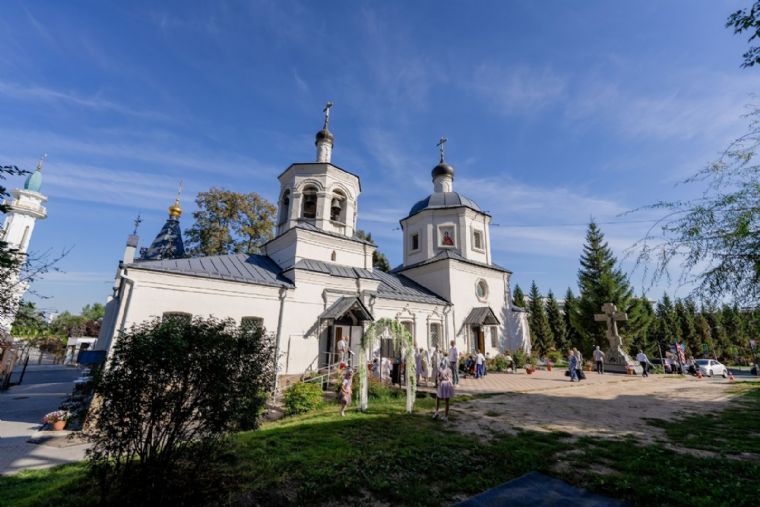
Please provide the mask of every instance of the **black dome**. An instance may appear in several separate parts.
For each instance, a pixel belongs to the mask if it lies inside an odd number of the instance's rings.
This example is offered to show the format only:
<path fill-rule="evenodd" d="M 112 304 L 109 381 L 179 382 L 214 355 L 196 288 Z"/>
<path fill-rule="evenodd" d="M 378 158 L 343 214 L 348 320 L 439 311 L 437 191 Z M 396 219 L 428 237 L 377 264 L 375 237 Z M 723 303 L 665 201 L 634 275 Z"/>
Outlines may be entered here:
<path fill-rule="evenodd" d="M 454 174 L 454 168 L 446 162 L 440 162 L 432 171 L 432 177 L 434 181 L 437 176 L 447 175 L 453 178 Z"/>
<path fill-rule="evenodd" d="M 328 130 L 326 129 L 321 129 L 316 135 L 316 140 L 315 144 L 319 143 L 322 140 L 328 140 L 332 143 L 334 141 L 334 137 L 332 133 Z"/>
<path fill-rule="evenodd" d="M 427 209 L 436 208 L 448 208 L 465 206 L 473 209 L 477 211 L 481 211 L 480 207 L 472 200 L 456 192 L 436 192 L 416 203 L 411 209 L 409 213 L 410 216 Z"/>

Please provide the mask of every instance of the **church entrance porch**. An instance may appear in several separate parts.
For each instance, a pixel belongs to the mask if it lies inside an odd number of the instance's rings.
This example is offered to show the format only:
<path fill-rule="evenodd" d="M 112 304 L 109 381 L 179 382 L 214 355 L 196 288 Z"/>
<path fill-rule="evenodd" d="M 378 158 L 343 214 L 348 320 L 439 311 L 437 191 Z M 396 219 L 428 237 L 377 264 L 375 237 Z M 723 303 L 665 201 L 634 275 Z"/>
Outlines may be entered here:
<path fill-rule="evenodd" d="M 361 345 L 361 341 L 364 331 L 364 323 L 373 320 L 372 315 L 363 303 L 357 297 L 341 297 L 326 309 L 319 317 L 320 329 L 324 329 L 320 334 L 320 355 L 318 363 L 320 368 L 329 368 L 336 367 L 343 363 L 351 367 L 355 367 Z"/>
<path fill-rule="evenodd" d="M 490 329 L 490 333 L 497 332 L 494 327 L 499 325 L 500 323 L 492 309 L 489 307 L 474 307 L 463 322 L 469 331 L 469 336 L 468 347 L 470 352 L 477 352 L 478 350 L 484 353 L 487 351 L 486 334 Z"/>

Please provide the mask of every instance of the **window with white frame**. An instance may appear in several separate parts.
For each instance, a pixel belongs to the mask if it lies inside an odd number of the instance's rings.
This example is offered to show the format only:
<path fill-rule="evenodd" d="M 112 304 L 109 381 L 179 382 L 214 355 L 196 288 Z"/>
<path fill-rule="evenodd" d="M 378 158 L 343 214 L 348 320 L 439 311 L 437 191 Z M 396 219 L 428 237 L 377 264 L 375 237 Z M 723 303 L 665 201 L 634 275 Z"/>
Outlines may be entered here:
<path fill-rule="evenodd" d="M 429 332 L 429 343 L 430 347 L 436 348 L 440 350 L 441 346 L 441 324 L 436 322 L 430 323 Z"/>
<path fill-rule="evenodd" d="M 479 230 L 473 230 L 473 249 L 476 250 L 483 251 L 484 247 L 483 232 Z"/>
<path fill-rule="evenodd" d="M 494 349 L 499 347 L 498 338 L 498 331 L 496 327 L 492 327 L 490 328 L 491 340 L 491 345 Z"/>
<path fill-rule="evenodd" d="M 409 333 L 412 337 L 414 340 L 414 323 L 411 321 L 402 321 L 401 324 Z"/>
<path fill-rule="evenodd" d="M 410 250 L 412 251 L 416 251 L 420 249 L 420 240 L 419 233 L 413 233 L 411 236 L 411 246 Z"/>

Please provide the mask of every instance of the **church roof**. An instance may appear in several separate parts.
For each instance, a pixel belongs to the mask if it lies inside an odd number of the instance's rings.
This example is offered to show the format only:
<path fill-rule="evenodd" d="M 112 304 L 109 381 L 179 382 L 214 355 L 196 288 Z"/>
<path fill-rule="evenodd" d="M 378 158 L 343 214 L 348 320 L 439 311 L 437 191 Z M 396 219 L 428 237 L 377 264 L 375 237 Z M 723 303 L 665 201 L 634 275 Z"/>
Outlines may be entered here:
<path fill-rule="evenodd" d="M 381 281 L 377 293 L 378 297 L 389 299 L 417 302 L 439 304 L 448 304 L 448 301 L 403 275 L 392 273 L 387 273 L 377 270 L 372 273 Z"/>
<path fill-rule="evenodd" d="M 374 273 L 367 269 L 353 267 L 311 259 L 300 259 L 292 268 L 327 274 L 338 277 L 349 278 L 356 278 L 375 279 Z"/>
<path fill-rule="evenodd" d="M 451 259 L 477 266 L 488 268 L 512 274 L 510 270 L 496 264 L 489 264 L 468 259 L 461 255 L 457 250 L 451 249 L 445 249 L 436 255 L 430 258 L 407 266 L 403 265 L 400 265 L 393 269 L 393 273 L 399 273 L 405 270 L 414 268 L 440 261 L 442 260 Z"/>
<path fill-rule="evenodd" d="M 184 257 L 185 253 L 178 217 L 170 216 L 167 220 L 158 234 L 149 247 L 142 252 L 141 258 L 144 260 L 149 260 L 172 259 Z"/>
<path fill-rule="evenodd" d="M 410 209 L 409 216 L 413 215 L 427 209 L 436 209 L 462 207 L 468 207 L 476 211 L 481 212 L 480 207 L 472 200 L 456 192 L 434 192 L 434 193 L 419 201 Z"/>
<path fill-rule="evenodd" d="M 474 307 L 467 316 L 464 321 L 464 325 L 476 325 L 480 326 L 485 325 L 499 325 L 500 323 L 493 310 L 489 307 Z"/>
<path fill-rule="evenodd" d="M 382 298 L 417 302 L 437 304 L 449 304 L 446 300 L 406 277 L 402 275 L 391 273 L 386 273 L 379 270 L 370 270 L 303 258 L 295 264 L 294 268 L 346 278 L 362 278 L 380 281 L 377 292 L 377 296 Z"/>
<path fill-rule="evenodd" d="M 292 282 L 283 275 L 280 267 L 271 258 L 260 255 L 249 255 L 241 253 L 235 254 L 190 258 L 154 260 L 140 260 L 128 265 L 133 268 L 218 279 L 290 288 L 294 286 Z"/>
<path fill-rule="evenodd" d="M 360 320 L 369 321 L 374 320 L 370 312 L 358 297 L 341 297 L 335 301 L 332 305 L 325 309 L 319 317 L 321 319 L 338 319 L 344 316 L 347 312 L 352 311 L 360 317 Z"/>

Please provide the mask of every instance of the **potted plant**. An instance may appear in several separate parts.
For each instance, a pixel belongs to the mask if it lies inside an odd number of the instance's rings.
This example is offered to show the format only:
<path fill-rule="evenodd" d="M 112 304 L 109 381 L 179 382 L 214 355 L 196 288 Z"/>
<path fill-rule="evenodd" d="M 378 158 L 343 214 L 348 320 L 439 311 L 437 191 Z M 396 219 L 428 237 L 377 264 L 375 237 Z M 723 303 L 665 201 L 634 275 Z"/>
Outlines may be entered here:
<path fill-rule="evenodd" d="M 67 422 L 71 416 L 69 412 L 62 410 L 56 410 L 58 411 L 51 412 L 45 415 L 42 420 L 43 423 L 51 425 L 54 431 L 60 431 L 64 429 Z"/>

